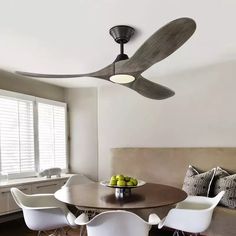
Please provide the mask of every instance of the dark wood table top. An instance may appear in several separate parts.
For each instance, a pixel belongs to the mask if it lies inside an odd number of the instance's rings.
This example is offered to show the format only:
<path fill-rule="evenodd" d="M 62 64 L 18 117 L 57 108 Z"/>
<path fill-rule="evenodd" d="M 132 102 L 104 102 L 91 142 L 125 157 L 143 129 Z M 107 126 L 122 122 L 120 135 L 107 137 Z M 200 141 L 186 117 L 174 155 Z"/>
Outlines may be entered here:
<path fill-rule="evenodd" d="M 165 185 L 151 183 L 147 183 L 141 187 L 133 188 L 130 196 L 123 199 L 116 198 L 115 193 L 115 189 L 103 186 L 98 183 L 91 183 L 87 184 L 76 185 L 69 187 L 65 187 L 59 190 L 54 194 L 56 198 L 60 201 L 83 208 L 100 209 L 121 209 L 125 210 L 138 209 L 155 208 L 163 206 L 175 204 L 185 199 L 187 195 L 183 190 L 173 187 Z"/>

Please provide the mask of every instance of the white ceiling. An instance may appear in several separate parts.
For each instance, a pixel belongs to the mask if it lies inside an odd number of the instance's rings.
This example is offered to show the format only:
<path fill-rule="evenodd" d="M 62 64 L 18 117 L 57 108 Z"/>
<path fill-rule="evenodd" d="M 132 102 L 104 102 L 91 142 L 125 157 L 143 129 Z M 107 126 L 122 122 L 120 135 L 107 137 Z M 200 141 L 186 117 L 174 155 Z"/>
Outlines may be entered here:
<path fill-rule="evenodd" d="M 119 46 L 113 40 L 109 34 L 109 30 L 113 25 L 126 24 L 136 28 L 136 35 L 125 48 L 125 52 L 131 56 L 148 37 L 165 24 L 179 17 L 191 17 L 197 22 L 197 29 L 193 37 L 171 56 L 147 70 L 143 75 L 157 83 L 159 77 L 190 69 L 236 59 L 236 32 L 235 28 L 236 16 L 235 12 L 236 6 L 236 0 L 180 0 L 176 1 L 170 0 L 45 0 L 0 0 L 0 69 L 17 70 L 44 73 L 83 73 L 95 71 L 111 63 L 119 52 Z M 101 80 L 89 78 L 76 78 L 74 79 L 42 79 L 42 80 L 66 87 L 91 86 L 97 86 L 111 83 Z"/>

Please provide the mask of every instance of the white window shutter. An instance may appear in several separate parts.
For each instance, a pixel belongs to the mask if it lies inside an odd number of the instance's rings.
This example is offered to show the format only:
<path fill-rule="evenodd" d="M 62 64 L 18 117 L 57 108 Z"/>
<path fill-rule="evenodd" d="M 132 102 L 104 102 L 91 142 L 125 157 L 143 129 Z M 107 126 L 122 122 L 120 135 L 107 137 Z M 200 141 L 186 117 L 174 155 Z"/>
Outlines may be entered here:
<path fill-rule="evenodd" d="M 39 153 L 39 169 L 41 170 L 54 167 L 58 167 L 62 169 L 67 169 L 66 140 L 66 107 L 63 102 L 62 105 L 50 104 L 46 101 L 41 99 L 37 102 L 38 112 L 38 131 Z"/>
<path fill-rule="evenodd" d="M 53 167 L 59 167 L 67 171 L 67 162 L 66 117 L 66 104 L 60 102 L 39 98 L 33 96 L 2 90 L 0 88 L 0 172 L 5 172 L 9 174 L 9 178 L 16 178 L 36 175 L 36 171 Z"/>
<path fill-rule="evenodd" d="M 15 98 L 16 99 L 3 96 L 0 96 L 0 170 L 9 174 L 19 174 L 23 172 L 34 172 L 35 170 L 34 137 L 33 114 L 33 102 L 31 101 Z"/>

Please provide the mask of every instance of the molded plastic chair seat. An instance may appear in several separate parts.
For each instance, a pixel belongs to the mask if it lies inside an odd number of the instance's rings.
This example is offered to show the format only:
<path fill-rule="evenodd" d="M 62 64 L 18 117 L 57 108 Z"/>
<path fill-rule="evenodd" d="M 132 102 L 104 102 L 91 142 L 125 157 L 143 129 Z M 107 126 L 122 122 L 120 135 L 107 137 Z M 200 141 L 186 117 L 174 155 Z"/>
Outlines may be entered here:
<path fill-rule="evenodd" d="M 193 233 L 197 234 L 205 231 L 209 226 L 211 222 L 213 212 L 220 200 L 223 196 L 225 192 L 223 191 L 213 198 L 197 196 L 189 196 L 183 201 L 177 204 L 176 208 L 170 210 L 167 216 L 163 219 L 161 221 L 158 226 L 159 229 L 165 226 L 181 231 Z"/>
<path fill-rule="evenodd" d="M 65 204 L 59 201 L 55 198 L 53 194 L 39 194 L 29 195 L 25 194 L 17 188 L 11 188 L 11 192 L 14 199 L 17 205 L 22 208 L 25 222 L 28 227 L 32 230 L 39 231 L 39 235 L 41 231 L 55 230 L 62 228 L 66 226 L 70 226 L 74 227 L 77 225 L 74 223 L 75 217 L 69 210 Z"/>
<path fill-rule="evenodd" d="M 69 187 L 75 185 L 90 183 L 94 183 L 94 181 L 93 181 L 86 176 L 82 174 L 74 174 L 76 175 L 72 175 L 62 187 Z"/>
<path fill-rule="evenodd" d="M 67 187 L 69 187 L 82 184 L 94 183 L 94 181 L 93 181 L 86 176 L 82 174 L 76 174 L 72 176 L 67 180 L 67 181 L 62 187 L 62 188 Z M 78 214 L 80 214 L 84 212 L 88 214 L 91 219 L 96 213 L 97 215 L 98 211 L 96 210 L 92 210 L 82 209 L 81 207 L 77 207 L 77 206 L 75 207 L 79 210 L 76 212 L 76 216 L 78 216 Z"/>
<path fill-rule="evenodd" d="M 62 188 L 67 187 L 69 187 L 82 184 L 94 183 L 94 181 L 93 181 L 86 176 L 82 174 L 79 173 L 79 174 L 72 175 L 62 187 Z M 77 216 L 82 213 L 86 213 L 89 217 L 90 218 L 94 217 L 95 215 L 99 213 L 97 210 L 93 210 L 83 209 L 81 207 L 77 207 L 76 205 L 77 210 L 75 214 Z M 80 235 L 83 235 L 84 229 L 84 227 L 81 227 L 80 230 Z"/>
<path fill-rule="evenodd" d="M 88 216 L 84 213 L 77 218 L 76 217 L 75 223 L 79 225 L 86 225 L 87 229 L 87 235 L 90 236 L 129 236 L 133 235 L 138 236 L 148 236 L 149 231 L 152 225 L 156 225 L 160 222 L 160 218 L 155 214 L 150 214 L 149 218 L 149 222 L 145 221 L 137 215 L 131 212 L 119 210 L 115 211 L 111 211 L 103 212 L 98 215 L 96 215 L 93 219 L 89 220 Z"/>

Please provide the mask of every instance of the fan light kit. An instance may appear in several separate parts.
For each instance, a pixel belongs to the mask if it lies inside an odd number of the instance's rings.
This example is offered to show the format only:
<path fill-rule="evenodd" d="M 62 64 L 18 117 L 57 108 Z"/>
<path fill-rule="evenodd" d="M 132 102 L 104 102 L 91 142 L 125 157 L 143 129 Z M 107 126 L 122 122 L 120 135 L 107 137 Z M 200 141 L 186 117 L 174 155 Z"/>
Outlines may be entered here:
<path fill-rule="evenodd" d="M 126 84 L 134 81 L 135 79 L 135 77 L 131 75 L 125 74 L 116 74 L 118 75 L 113 75 L 109 78 L 110 80 L 111 81 L 115 83 L 124 84 Z"/>
<path fill-rule="evenodd" d="M 124 25 L 117 25 L 119 26 L 115 26 L 110 29 L 110 34 L 119 45 L 120 43 L 120 53 L 116 58 L 113 64 L 113 69 L 114 67 L 113 74 L 110 78 L 109 78 L 112 82 L 121 84 L 125 84 L 133 82 L 135 79 L 135 77 L 131 75 L 127 74 L 116 74 L 115 69 L 115 63 L 119 61 L 129 59 L 128 55 L 124 54 L 124 44 L 128 42 L 134 33 L 135 30 L 132 27 Z"/>
<path fill-rule="evenodd" d="M 158 62 L 169 56 L 185 43 L 192 35 L 196 29 L 196 24 L 193 19 L 185 17 L 174 20 L 170 22 L 158 30 L 150 37 L 149 37 L 130 59 L 125 53 L 124 55 L 124 44 L 128 43 L 135 31 L 132 27 L 124 25 L 113 26 L 110 30 L 110 34 L 120 46 L 120 53 L 116 58 L 114 62 L 102 69 L 92 73 L 82 74 L 46 74 L 16 71 L 16 73 L 25 76 L 43 78 L 67 78 L 92 77 L 102 79 L 119 84 L 131 89 L 148 98 L 160 100 L 168 98 L 176 94 L 171 89 L 146 79 L 141 75 L 143 72 Z"/>

